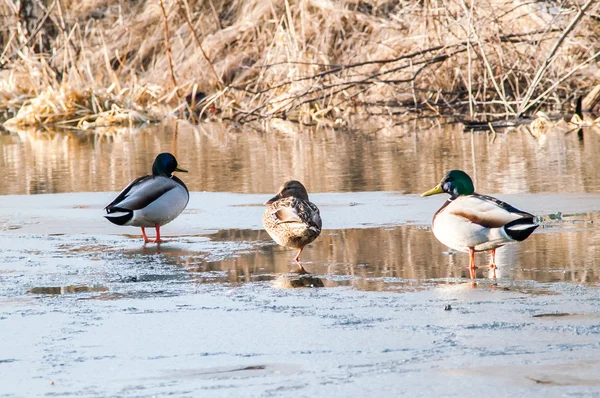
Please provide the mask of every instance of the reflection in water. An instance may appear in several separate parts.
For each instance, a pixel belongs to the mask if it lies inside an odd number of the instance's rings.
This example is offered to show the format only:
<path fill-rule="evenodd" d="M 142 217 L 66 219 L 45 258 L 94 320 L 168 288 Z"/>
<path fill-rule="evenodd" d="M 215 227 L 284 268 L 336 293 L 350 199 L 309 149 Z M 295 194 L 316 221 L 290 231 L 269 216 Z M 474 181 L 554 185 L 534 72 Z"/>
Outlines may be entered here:
<path fill-rule="evenodd" d="M 303 264 L 310 275 L 302 276 L 288 273 L 292 263 L 290 251 L 272 243 L 266 232 L 259 230 L 225 230 L 208 236 L 212 242 L 244 243 L 239 250 L 224 252 L 221 258 L 215 261 L 213 255 L 187 249 L 180 244 L 173 247 L 165 246 L 162 254 L 150 251 L 137 250 L 124 253 L 129 262 L 140 263 L 140 269 L 146 269 L 149 261 L 175 268 L 170 276 L 183 280 L 190 278 L 197 283 L 241 283 L 261 281 L 270 281 L 275 287 L 286 288 L 312 286 L 351 286 L 362 290 L 419 289 L 431 284 L 455 283 L 470 279 L 467 254 L 449 252 L 447 248 L 433 238 L 429 229 L 416 226 L 399 226 L 394 228 L 326 230 L 321 238 L 306 249 Z M 600 283 L 600 236 L 592 223 L 543 222 L 543 227 L 521 245 L 508 245 L 498 250 L 496 279 L 485 283 L 517 281 Z M 482 266 L 474 274 L 478 280 L 494 279 L 494 271 Z M 106 253 L 114 249 L 114 255 L 123 256 L 123 249 L 99 247 L 85 249 L 94 257 L 94 251 Z M 600 222 L 600 212 L 578 216 L 594 223 Z M 477 261 L 484 264 L 487 259 L 485 253 L 477 253 Z"/>
<path fill-rule="evenodd" d="M 285 289 L 292 288 L 312 288 L 325 287 L 324 283 L 322 279 L 308 274 L 280 274 L 274 279 L 273 283 L 273 287 Z"/>
<path fill-rule="evenodd" d="M 493 142 L 489 135 L 463 133 L 459 127 L 425 129 L 401 127 L 372 134 L 321 129 L 288 136 L 252 131 L 228 131 L 218 124 L 192 127 L 180 124 L 176 135 L 172 124 L 157 126 L 145 130 L 103 136 L 85 133 L 22 132 L 18 134 L 0 134 L 0 194 L 12 194 L 118 190 L 134 178 L 148 172 L 157 152 L 172 151 L 181 161 L 181 166 L 191 170 L 184 180 L 191 191 L 227 191 L 264 194 L 274 191 L 281 182 L 291 177 L 300 179 L 314 192 L 393 190 L 418 194 L 437 182 L 448 169 L 460 167 L 471 174 L 478 189 L 484 193 L 553 192 L 600 192 L 600 175 L 597 171 L 597 160 L 600 153 L 600 135 L 584 129 L 580 139 L 577 134 L 548 133 L 544 144 L 527 134 L 513 133 L 497 136 Z M 431 283 L 456 283 L 469 278 L 468 254 L 449 252 L 427 229 L 416 226 L 401 226 L 393 228 L 328 230 L 303 253 L 304 267 L 325 286 L 350 285 L 360 289 L 377 290 L 402 288 L 417 289 Z M 124 256 L 146 271 L 149 260 L 168 267 L 177 267 L 177 280 L 192 279 L 199 283 L 224 282 L 239 283 L 280 279 L 284 286 L 317 285 L 316 279 L 288 282 L 284 277 L 292 267 L 291 251 L 273 244 L 266 232 L 254 230 L 225 230 L 209 236 L 213 243 L 238 242 L 240 247 L 233 250 L 227 245 L 202 252 L 185 242 L 130 250 L 92 245 L 78 248 L 77 256 Z M 562 214 L 549 221 L 524 243 L 500 248 L 497 254 L 497 281 L 518 281 L 600 283 L 600 235 L 594 227 L 600 221 L 597 213 L 578 215 L 575 220 L 564 220 Z M 61 294 L 82 286 L 33 288 L 31 294 Z M 480 267 L 475 276 L 480 279 L 493 277 L 488 268 Z M 485 254 L 478 254 L 477 263 L 486 263 Z"/>
<path fill-rule="evenodd" d="M 311 192 L 333 192 L 392 190 L 418 194 L 438 181 L 448 169 L 461 168 L 472 175 L 479 190 L 486 193 L 555 192 L 600 192 L 600 173 L 596 172 L 600 148 L 600 135 L 584 129 L 580 139 L 577 133 L 549 132 L 543 144 L 528 134 L 515 132 L 496 136 L 492 141 L 492 135 L 463 133 L 460 126 L 433 127 L 401 126 L 372 133 L 356 131 L 346 132 L 320 128 L 293 135 L 259 132 L 247 129 L 233 130 L 218 124 L 206 124 L 195 127 L 179 122 L 175 133 L 175 123 L 110 135 L 101 135 L 90 133 L 62 133 L 27 131 L 0 134 L 0 194 L 19 194 L 119 190 L 135 177 L 148 173 L 156 154 L 163 151 L 173 152 L 190 173 L 184 178 L 191 191 L 226 191 L 248 193 L 267 193 L 276 190 L 280 183 L 292 177 L 304 181 Z"/>
<path fill-rule="evenodd" d="M 414 225 L 393 227 L 324 230 L 320 239 L 307 247 L 304 253 L 303 264 L 309 275 L 296 275 L 288 273 L 294 263 L 290 255 L 291 251 L 275 244 L 264 230 L 236 229 L 222 230 L 210 235 L 177 237 L 159 247 L 153 246 L 149 248 L 126 241 L 75 241 L 68 237 L 58 246 L 63 257 L 82 257 L 114 264 L 120 276 L 111 280 L 115 283 L 151 283 L 153 289 L 162 290 L 161 283 L 226 283 L 235 284 L 264 281 L 277 288 L 350 286 L 363 290 L 416 290 L 439 284 L 462 284 L 470 279 L 468 254 L 452 252 L 434 238 L 429 228 Z M 596 226 L 600 221 L 600 213 L 583 213 L 575 215 L 548 218 L 541 221 L 541 227 L 525 242 L 498 248 L 496 278 L 493 271 L 483 265 L 476 271 L 474 284 L 514 290 L 529 286 L 529 281 L 552 282 L 600 283 L 600 234 Z M 476 261 L 481 264 L 487 263 L 487 253 L 476 253 Z M 512 286 L 511 281 L 523 282 Z"/>
<path fill-rule="evenodd" d="M 361 289 L 375 290 L 386 289 L 396 283 L 425 283 L 434 279 L 470 278 L 468 267 L 468 255 L 463 253 L 449 253 L 447 248 L 432 238 L 430 230 L 412 225 L 382 229 L 354 229 L 325 231 L 320 240 L 306 249 L 305 268 L 313 274 L 323 278 L 326 286 L 334 284 L 351 285 Z M 496 275 L 499 280 L 532 280 L 540 282 L 600 282 L 600 235 L 593 228 L 583 229 L 580 224 L 561 225 L 560 233 L 555 227 L 530 236 L 530 240 L 518 245 L 508 245 L 498 250 Z M 242 255 L 237 258 L 202 264 L 204 271 L 226 271 L 229 282 L 254 280 L 253 275 L 285 273 L 290 266 L 289 253 L 274 246 L 263 246 L 261 250 Z M 476 272 L 476 278 L 492 278 L 494 271 L 481 266 Z M 245 231 L 245 238 L 252 240 L 252 234 L 258 240 L 265 235 L 263 231 Z M 596 213 L 584 217 L 600 223 L 600 215 Z M 486 255 L 477 253 L 478 259 L 482 263 L 487 260 Z"/>
<path fill-rule="evenodd" d="M 67 286 L 45 287 L 35 287 L 29 290 L 28 289 L 28 293 L 35 294 L 59 295 L 75 293 L 90 292 L 105 292 L 109 290 L 108 288 L 100 286 L 90 287 L 92 286 L 72 285 Z"/>

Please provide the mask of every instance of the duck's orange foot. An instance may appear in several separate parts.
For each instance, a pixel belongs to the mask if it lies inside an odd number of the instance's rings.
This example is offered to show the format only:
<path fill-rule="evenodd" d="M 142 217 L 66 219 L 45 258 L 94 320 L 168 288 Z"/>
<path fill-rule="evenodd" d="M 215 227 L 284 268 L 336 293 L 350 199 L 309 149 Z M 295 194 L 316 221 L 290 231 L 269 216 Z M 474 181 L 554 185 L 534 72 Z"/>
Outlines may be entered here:
<path fill-rule="evenodd" d="M 141 227 L 142 236 L 144 241 L 144 244 L 148 243 L 152 242 L 151 241 L 147 236 L 145 232 L 145 228 L 143 227 Z"/>

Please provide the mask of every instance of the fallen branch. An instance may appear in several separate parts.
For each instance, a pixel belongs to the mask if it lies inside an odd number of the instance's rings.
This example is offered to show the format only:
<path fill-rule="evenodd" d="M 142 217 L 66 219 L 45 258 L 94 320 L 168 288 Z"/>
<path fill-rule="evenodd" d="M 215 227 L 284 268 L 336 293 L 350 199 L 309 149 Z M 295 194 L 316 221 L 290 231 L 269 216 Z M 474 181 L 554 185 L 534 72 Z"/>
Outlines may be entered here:
<path fill-rule="evenodd" d="M 542 77 L 547 69 L 554 60 L 556 53 L 570 32 L 574 29 L 585 14 L 586 10 L 594 3 L 598 0 L 588 0 L 580 10 L 575 17 L 567 27 L 557 41 L 547 56 L 542 66 L 538 70 L 524 97 L 519 106 L 516 116 L 522 116 L 525 111 L 526 111 L 533 105 L 530 100 Z"/>

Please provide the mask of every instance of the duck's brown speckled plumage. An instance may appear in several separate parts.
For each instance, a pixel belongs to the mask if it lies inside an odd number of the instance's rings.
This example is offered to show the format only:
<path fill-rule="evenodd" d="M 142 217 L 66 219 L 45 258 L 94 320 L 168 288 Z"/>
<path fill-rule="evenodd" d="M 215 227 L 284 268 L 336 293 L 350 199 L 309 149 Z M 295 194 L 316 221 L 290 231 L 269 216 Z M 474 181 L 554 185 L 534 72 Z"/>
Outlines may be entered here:
<path fill-rule="evenodd" d="M 322 225 L 319 210 L 313 203 L 293 197 L 279 199 L 268 206 L 263 215 L 263 225 L 271 237 L 279 244 L 286 247 L 300 249 L 314 241 L 320 234 Z"/>
<path fill-rule="evenodd" d="M 304 187 L 300 182 L 291 180 L 283 184 L 278 193 L 275 197 L 265 203 L 268 206 L 263 215 L 263 225 L 270 236 L 280 245 L 299 250 L 296 260 L 298 263 L 298 258 L 300 253 L 304 247 L 314 241 L 321 234 L 322 222 L 319 210 L 317 206 L 308 200 L 308 195 Z"/>

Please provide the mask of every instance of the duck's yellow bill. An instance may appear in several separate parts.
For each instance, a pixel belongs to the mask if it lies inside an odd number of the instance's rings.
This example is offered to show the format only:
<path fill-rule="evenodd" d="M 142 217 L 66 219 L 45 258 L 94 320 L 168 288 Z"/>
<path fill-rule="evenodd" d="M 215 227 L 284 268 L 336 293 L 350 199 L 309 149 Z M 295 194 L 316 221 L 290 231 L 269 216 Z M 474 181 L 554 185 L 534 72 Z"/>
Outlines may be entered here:
<path fill-rule="evenodd" d="M 440 194 L 444 192 L 442 187 L 441 184 L 438 184 L 438 185 L 431 189 L 421 194 L 421 197 L 432 196 L 430 195 Z"/>
<path fill-rule="evenodd" d="M 187 172 L 189 171 L 180 167 L 176 167 L 175 171 L 180 172 Z"/>

